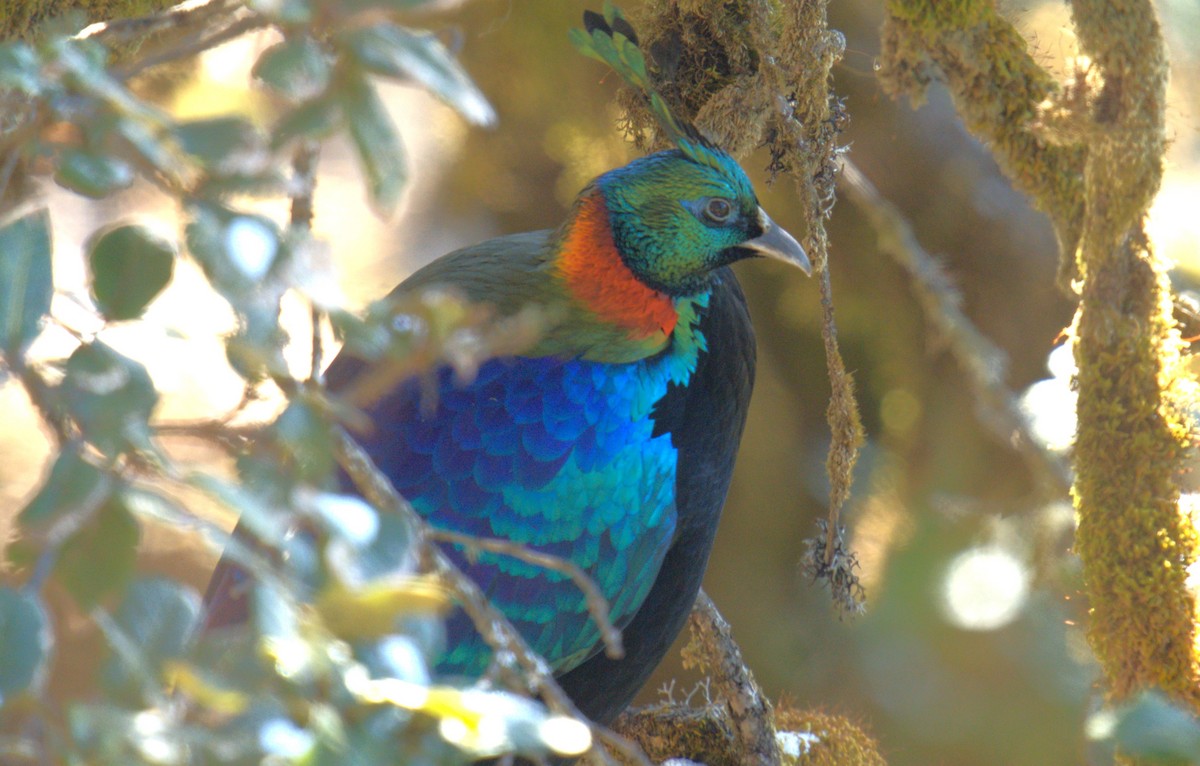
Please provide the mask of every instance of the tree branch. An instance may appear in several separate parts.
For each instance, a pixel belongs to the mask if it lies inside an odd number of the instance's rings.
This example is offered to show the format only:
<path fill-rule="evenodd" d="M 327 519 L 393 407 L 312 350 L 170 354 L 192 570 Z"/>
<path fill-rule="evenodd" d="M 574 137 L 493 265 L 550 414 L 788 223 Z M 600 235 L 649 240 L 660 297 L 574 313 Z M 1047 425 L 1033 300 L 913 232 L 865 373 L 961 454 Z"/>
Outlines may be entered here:
<path fill-rule="evenodd" d="M 607 656 L 613 659 L 621 659 L 624 655 L 620 630 L 611 622 L 609 605 L 595 582 L 573 562 L 567 559 L 549 554 L 503 539 L 478 537 L 430 527 L 427 531 L 428 539 L 454 544 L 476 553 L 485 551 L 504 555 L 568 576 L 584 595 L 589 613 L 599 629 Z"/>
<path fill-rule="evenodd" d="M 923 248 L 903 214 L 883 196 L 853 162 L 845 159 L 839 187 L 860 209 L 876 231 L 879 248 L 905 270 L 927 324 L 938 333 L 966 376 L 978 405 L 981 420 L 1005 444 L 1014 444 L 1046 494 L 1055 498 L 1065 498 L 1071 486 L 1068 468 L 1058 456 L 1045 449 L 1033 435 L 1028 420 L 1005 382 L 1005 353 L 977 328 L 961 308 L 961 295 L 934 257 Z"/>

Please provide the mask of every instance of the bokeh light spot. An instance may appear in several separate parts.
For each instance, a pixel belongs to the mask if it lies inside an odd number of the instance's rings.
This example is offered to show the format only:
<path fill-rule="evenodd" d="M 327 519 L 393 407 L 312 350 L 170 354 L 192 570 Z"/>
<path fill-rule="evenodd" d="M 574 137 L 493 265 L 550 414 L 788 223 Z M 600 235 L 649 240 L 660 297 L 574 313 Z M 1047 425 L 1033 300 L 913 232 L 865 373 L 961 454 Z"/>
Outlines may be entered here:
<path fill-rule="evenodd" d="M 1019 406 L 1029 420 L 1034 437 L 1050 450 L 1060 451 L 1068 449 L 1073 443 L 1077 424 L 1076 413 L 1077 394 L 1072 388 L 1071 380 L 1076 372 L 1071 344 L 1063 344 L 1050 353 L 1046 364 L 1054 377 L 1036 382 L 1027 388 L 1020 398 Z"/>
<path fill-rule="evenodd" d="M 1017 616 L 1027 599 L 1029 588 L 1029 572 L 1022 562 L 1005 549 L 994 546 L 972 548 L 956 556 L 948 566 L 942 589 L 942 606 L 946 619 L 960 628 L 980 631 L 997 629 L 1009 623 Z"/>

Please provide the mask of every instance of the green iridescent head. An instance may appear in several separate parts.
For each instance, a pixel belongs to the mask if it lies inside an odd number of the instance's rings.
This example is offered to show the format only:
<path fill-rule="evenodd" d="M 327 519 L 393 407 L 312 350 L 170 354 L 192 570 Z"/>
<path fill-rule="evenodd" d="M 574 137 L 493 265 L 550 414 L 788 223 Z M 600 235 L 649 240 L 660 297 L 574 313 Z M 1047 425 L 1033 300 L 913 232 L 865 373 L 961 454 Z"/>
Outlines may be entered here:
<path fill-rule="evenodd" d="M 616 247 L 626 265 L 644 283 L 658 291 L 677 296 L 698 294 L 708 289 L 712 270 L 744 258 L 763 255 L 784 259 L 808 271 L 808 262 L 798 242 L 774 224 L 760 207 L 751 184 L 739 165 L 729 156 L 714 150 L 712 163 L 700 163 L 680 150 L 669 150 L 641 158 L 598 178 L 595 185 L 603 194 Z"/>
<path fill-rule="evenodd" d="M 656 290 L 676 296 L 697 294 L 707 289 L 713 270 L 743 258 L 759 255 L 782 259 L 810 273 L 812 269 L 802 247 L 791 235 L 774 224 L 759 205 L 753 189 L 743 170 L 733 158 L 705 138 L 692 124 L 674 115 L 651 83 L 646 64 L 634 30 L 616 7 L 606 2 L 603 15 L 585 11 L 584 28 L 571 30 L 572 41 L 583 53 L 604 62 L 645 95 L 664 132 L 678 148 L 649 155 L 599 177 L 595 184 L 605 196 L 614 242 L 625 263 L 639 280 Z"/>

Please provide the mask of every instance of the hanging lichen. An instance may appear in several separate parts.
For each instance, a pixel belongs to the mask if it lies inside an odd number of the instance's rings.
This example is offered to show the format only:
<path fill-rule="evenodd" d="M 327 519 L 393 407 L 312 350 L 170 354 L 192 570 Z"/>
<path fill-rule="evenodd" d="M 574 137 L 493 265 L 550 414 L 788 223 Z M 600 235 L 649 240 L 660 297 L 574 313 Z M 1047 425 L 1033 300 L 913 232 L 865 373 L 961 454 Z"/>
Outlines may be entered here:
<path fill-rule="evenodd" d="M 643 45 L 654 59 L 656 84 L 666 100 L 737 158 L 765 144 L 771 151 L 770 173 L 792 177 L 807 226 L 805 245 L 819 275 L 823 316 L 822 328 L 831 392 L 827 415 L 832 437 L 826 466 L 830 481 L 829 518 L 805 550 L 822 552 L 820 556 L 806 555 L 803 569 L 830 584 L 837 607 L 852 614 L 861 610 L 863 596 L 856 572 L 856 558 L 843 547 L 839 511 L 849 496 L 853 470 L 864 437 L 852 380 L 846 369 L 838 347 L 828 263 L 828 243 L 824 223 L 834 204 L 838 138 L 847 118 L 841 102 L 829 93 L 830 68 L 843 55 L 845 43 L 841 34 L 828 28 L 824 2 L 717 2 L 713 0 L 652 0 L 637 19 Z M 626 130 L 643 149 L 662 145 L 646 106 L 637 94 L 627 90 L 619 97 L 627 115 Z"/>

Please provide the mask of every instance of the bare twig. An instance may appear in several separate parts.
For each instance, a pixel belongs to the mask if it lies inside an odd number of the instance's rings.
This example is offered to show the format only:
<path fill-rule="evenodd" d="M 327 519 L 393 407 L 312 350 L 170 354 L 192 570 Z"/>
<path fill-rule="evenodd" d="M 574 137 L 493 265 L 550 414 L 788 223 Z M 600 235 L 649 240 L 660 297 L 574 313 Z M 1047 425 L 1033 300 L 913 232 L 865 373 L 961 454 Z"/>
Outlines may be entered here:
<path fill-rule="evenodd" d="M 118 80 L 127 80 L 146 70 L 169 62 L 192 57 L 243 35 L 254 30 L 269 26 L 270 22 L 267 18 L 256 15 L 250 15 L 237 20 L 217 31 L 207 35 L 197 32 L 181 41 L 176 41 L 142 57 L 126 66 L 112 70 L 111 75 Z"/>
<path fill-rule="evenodd" d="M 1060 498 L 1066 495 L 1070 485 L 1069 471 L 1060 458 L 1043 447 L 1033 435 L 1028 420 L 1005 382 L 1005 354 L 981 332 L 961 309 L 961 296 L 935 259 L 921 245 L 907 220 L 891 203 L 882 196 L 867 177 L 849 160 L 845 160 L 840 187 L 861 210 L 876 231 L 879 247 L 908 273 L 917 300 L 927 322 L 944 340 L 948 349 L 966 374 L 980 409 L 981 420 L 1004 442 L 1014 444 L 1047 495 Z"/>
<path fill-rule="evenodd" d="M 315 141 L 307 140 L 301 142 L 295 152 L 292 163 L 296 188 L 291 198 L 290 221 L 291 226 L 304 232 L 306 236 L 310 235 L 314 216 L 313 198 L 316 182 L 316 165 L 320 147 Z M 322 379 L 323 358 L 324 354 L 322 333 L 323 311 L 313 302 L 310 307 L 311 339 L 310 343 L 311 353 L 310 373 L 309 380 L 314 383 L 320 383 Z"/>
<path fill-rule="evenodd" d="M 229 423 L 226 416 L 220 419 L 191 422 L 181 422 L 159 423 L 152 426 L 155 435 L 196 438 L 214 443 L 233 456 L 243 454 L 249 442 L 260 429 L 258 425 L 237 426 Z"/>
<path fill-rule="evenodd" d="M 532 549 L 526 546 L 502 539 L 477 537 L 446 530 L 431 528 L 427 533 L 429 539 L 459 545 L 471 551 L 485 551 L 508 556 L 569 577 L 584 595 L 589 612 L 600 631 L 608 658 L 619 659 L 624 656 L 620 630 L 611 622 L 609 604 L 597 585 L 583 570 L 570 560 Z"/>

